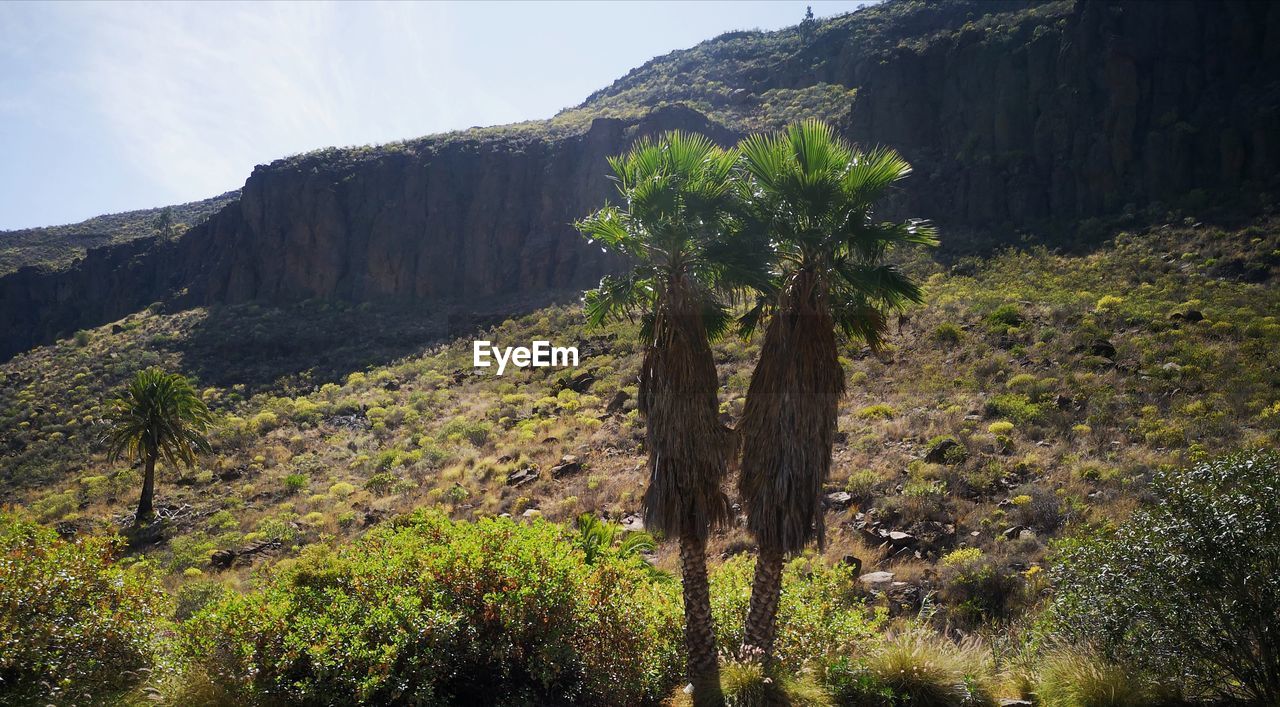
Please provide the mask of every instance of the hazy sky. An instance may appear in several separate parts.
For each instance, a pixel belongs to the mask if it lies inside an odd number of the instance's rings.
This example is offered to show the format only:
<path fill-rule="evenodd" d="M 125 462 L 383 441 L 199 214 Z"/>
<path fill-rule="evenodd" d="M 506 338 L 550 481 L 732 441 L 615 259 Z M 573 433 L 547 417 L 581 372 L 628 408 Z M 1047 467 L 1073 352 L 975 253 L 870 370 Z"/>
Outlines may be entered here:
<path fill-rule="evenodd" d="M 255 164 L 324 146 L 378 143 L 455 129 L 549 117 L 653 57 L 735 29 L 775 29 L 799 22 L 808 4 L 819 17 L 846 12 L 863 3 L 853 1 L 789 0 L 762 2 L 564 2 L 281 4 L 194 3 L 0 3 L 0 229 L 71 223 L 94 215 L 202 199 L 240 186 Z"/>

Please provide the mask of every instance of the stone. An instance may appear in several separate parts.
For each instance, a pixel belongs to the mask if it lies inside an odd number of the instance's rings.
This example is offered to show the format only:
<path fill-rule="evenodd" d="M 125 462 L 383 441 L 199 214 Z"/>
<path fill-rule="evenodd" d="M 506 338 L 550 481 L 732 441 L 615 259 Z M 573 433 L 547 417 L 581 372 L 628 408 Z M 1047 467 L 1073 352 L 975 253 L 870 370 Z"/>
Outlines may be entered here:
<path fill-rule="evenodd" d="M 860 582 L 870 588 L 879 588 L 891 584 L 894 580 L 894 573 L 886 571 L 878 571 L 862 575 L 858 578 Z"/>
<path fill-rule="evenodd" d="M 896 547 L 905 547 L 913 545 L 917 539 L 912 534 L 901 531 L 890 531 L 887 535 L 887 539 Z"/>
<path fill-rule="evenodd" d="M 645 530 L 645 525 L 643 519 L 638 515 L 633 514 L 624 517 L 620 524 L 623 529 L 627 531 L 638 532 Z"/>
<path fill-rule="evenodd" d="M 577 474 L 583 470 L 583 466 L 575 455 L 564 455 L 559 463 L 550 469 L 551 477 L 557 479 Z"/>
<path fill-rule="evenodd" d="M 1015 525 L 1005 530 L 1000 534 L 1007 540 L 1035 539 L 1036 535 L 1034 531 L 1022 525 Z"/>
<path fill-rule="evenodd" d="M 231 567 L 235 560 L 237 555 L 236 550 L 226 549 L 213 552 L 210 558 L 210 563 L 214 568 L 225 569 Z"/>
<path fill-rule="evenodd" d="M 852 502 L 852 495 L 844 491 L 838 491 L 826 494 L 825 501 L 828 506 L 834 509 L 841 510 L 847 508 Z"/>
<path fill-rule="evenodd" d="M 597 380 L 593 372 L 589 371 L 585 371 L 561 380 L 559 386 L 562 389 L 572 390 L 577 393 L 586 393 Z"/>
<path fill-rule="evenodd" d="M 928 463 L 937 464 L 949 464 L 958 463 L 963 460 L 964 456 L 960 453 L 964 448 L 955 439 L 948 437 L 941 440 L 927 451 L 924 461 Z"/>
<path fill-rule="evenodd" d="M 530 466 L 518 469 L 508 474 L 506 481 L 506 485 L 518 488 L 535 480 L 539 477 L 539 470 L 535 467 Z"/>
<path fill-rule="evenodd" d="M 626 403 L 631 399 L 631 395 L 624 390 L 620 389 L 614 393 L 606 408 L 606 412 L 610 414 L 614 414 L 622 412 Z"/>
<path fill-rule="evenodd" d="M 1092 355 L 1114 360 L 1117 354 L 1117 350 L 1109 340 L 1100 338 L 1092 341 L 1087 348 L 1088 352 Z"/>

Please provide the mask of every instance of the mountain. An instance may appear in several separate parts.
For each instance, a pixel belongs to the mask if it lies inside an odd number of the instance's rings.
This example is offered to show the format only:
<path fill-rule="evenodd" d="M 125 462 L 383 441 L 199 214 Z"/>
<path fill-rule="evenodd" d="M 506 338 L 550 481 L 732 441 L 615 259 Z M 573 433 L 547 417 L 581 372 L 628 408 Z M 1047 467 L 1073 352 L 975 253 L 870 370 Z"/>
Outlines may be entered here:
<path fill-rule="evenodd" d="M 1280 168 L 1279 6 L 1252 2 L 1065 2 L 997 4 L 952 0 L 940 3 L 897 1 L 774 32 L 734 32 L 654 60 L 550 120 L 453 133 L 375 147 L 323 150 L 257 167 L 237 198 L 171 243 L 146 238 L 90 250 L 85 258 L 56 272 L 26 268 L 0 278 L 0 355 L 6 356 L 162 301 L 173 308 L 254 300 L 281 303 L 317 297 L 357 302 L 389 298 L 439 302 L 455 295 L 537 293 L 589 284 L 611 265 L 578 238 L 570 223 L 609 195 L 604 157 L 622 150 L 639 135 L 678 127 L 709 132 L 722 141 L 810 115 L 830 120 L 859 143 L 893 145 L 916 165 L 916 174 L 891 210 L 934 218 L 957 252 L 1004 242 L 1019 231 L 1080 233 L 1079 219 L 1156 215 L 1226 204 L 1245 214 L 1258 211 Z"/>
<path fill-rule="evenodd" d="M 776 32 L 734 32 L 655 59 L 551 118 L 375 146 L 319 150 L 257 167 L 240 190 L 203 203 L 107 217 L 68 227 L 4 234 L 22 247 L 0 279 L 0 598 L 0 704 L 474 704 L 500 692 L 505 704 L 684 704 L 678 542 L 640 535 L 648 453 L 637 384 L 645 355 L 638 320 L 586 325 L 580 293 L 619 263 L 581 239 L 571 222 L 613 195 L 605 161 L 641 136 L 672 129 L 700 131 L 720 143 L 815 115 L 861 143 L 896 146 L 917 168 L 885 210 L 937 221 L 944 247 L 894 258 L 923 288 L 923 300 L 895 318 L 876 352 L 854 340 L 838 344 L 845 387 L 822 501 L 828 542 L 787 560 L 779 613 L 779 672 L 771 676 L 726 656 L 722 675 L 737 697 L 786 692 L 789 704 L 1113 704 L 1274 704 L 1242 691 L 1277 671 L 1271 621 L 1280 584 L 1264 581 L 1280 559 L 1274 454 L 1222 459 L 1228 453 L 1280 444 L 1280 215 L 1276 214 L 1280 4 L 1241 2 L 891 2 Z M 188 467 L 160 464 L 155 522 L 132 529 L 143 465 L 108 457 L 102 436 L 113 394 L 151 365 L 188 376 L 215 419 L 207 449 Z M 723 650 L 742 645 L 757 546 L 740 509 L 708 538 L 712 611 Z M 738 430 L 762 339 L 729 335 L 712 342 L 722 423 Z M 476 369 L 474 340 L 521 346 L 540 338 L 579 349 L 574 368 Z"/>
<path fill-rule="evenodd" d="M 48 270 L 66 268 L 85 255 L 88 250 L 111 244 L 116 244 L 147 237 L 175 238 L 192 225 L 200 223 L 239 197 L 239 190 L 234 190 L 212 198 L 171 206 L 138 210 L 94 217 L 78 223 L 68 225 L 0 231 L 0 277 L 26 266 L 35 266 Z"/>

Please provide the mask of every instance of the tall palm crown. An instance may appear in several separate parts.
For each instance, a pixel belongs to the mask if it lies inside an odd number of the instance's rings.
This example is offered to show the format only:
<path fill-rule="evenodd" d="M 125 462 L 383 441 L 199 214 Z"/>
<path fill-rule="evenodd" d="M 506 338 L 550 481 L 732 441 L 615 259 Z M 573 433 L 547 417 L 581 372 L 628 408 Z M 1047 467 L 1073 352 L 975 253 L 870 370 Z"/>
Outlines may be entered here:
<path fill-rule="evenodd" d="M 640 316 L 645 347 L 640 379 L 639 409 L 647 418 L 650 484 L 644 498 L 646 525 L 669 534 L 705 537 L 709 528 L 729 517 L 728 501 L 720 486 L 726 472 L 725 453 L 720 443 L 727 435 L 718 420 L 717 379 L 709 341 L 725 331 L 731 319 L 719 293 L 744 271 L 728 240 L 734 154 L 720 149 L 704 136 L 676 131 L 638 142 L 629 153 L 609 160 L 624 206 L 607 206 L 578 224 L 579 229 L 606 248 L 624 254 L 632 264 L 629 273 L 606 277 L 586 298 L 587 317 L 594 325 L 614 317 Z"/>
<path fill-rule="evenodd" d="M 144 487 L 137 517 L 141 519 L 151 514 L 151 498 L 154 487 L 154 469 L 157 461 L 162 460 L 174 466 L 193 463 L 197 452 L 208 451 L 209 445 L 204 435 L 212 421 L 212 415 L 186 378 L 177 374 L 168 374 L 156 368 L 150 368 L 137 373 L 125 390 L 110 402 L 110 410 L 107 415 L 108 428 L 104 436 L 111 461 L 124 457 L 142 462 L 145 467 Z"/>
<path fill-rule="evenodd" d="M 839 139 L 828 125 L 813 121 L 793 125 L 780 135 L 751 137 L 738 146 L 742 154 L 742 226 L 752 242 L 767 241 L 777 266 L 772 286 L 764 288 L 757 305 L 741 319 L 744 330 L 750 331 L 767 317 L 768 323 L 737 434 L 742 443 L 739 491 L 759 551 L 742 652 L 770 663 L 784 559 L 815 539 L 822 545 L 826 539 L 819 495 L 830 471 L 839 400 L 844 391 L 844 372 L 838 360 L 837 332 L 879 346 L 886 320 L 885 311 L 922 298 L 918 285 L 884 260 L 891 249 L 902 244 L 934 244 L 933 230 L 924 222 L 887 223 L 873 221 L 872 206 L 892 184 L 908 175 L 911 167 L 891 150 L 861 153 Z"/>
<path fill-rule="evenodd" d="M 878 348 L 886 321 L 885 311 L 922 300 L 919 286 L 884 258 L 897 245 L 936 245 L 933 228 L 918 219 L 901 223 L 875 222 L 872 207 L 894 183 L 910 174 L 910 166 L 893 150 L 856 151 L 819 120 L 790 125 L 782 134 L 752 136 L 741 143 L 745 224 L 760 238 L 768 238 L 778 264 L 774 283 L 741 321 L 748 332 L 768 317 L 761 357 L 753 376 L 739 433 L 744 445 L 740 489 L 749 518 L 749 527 L 762 546 L 790 554 L 825 536 L 818 497 L 828 472 L 839 398 L 844 392 L 844 374 L 838 360 L 837 331 Z"/>

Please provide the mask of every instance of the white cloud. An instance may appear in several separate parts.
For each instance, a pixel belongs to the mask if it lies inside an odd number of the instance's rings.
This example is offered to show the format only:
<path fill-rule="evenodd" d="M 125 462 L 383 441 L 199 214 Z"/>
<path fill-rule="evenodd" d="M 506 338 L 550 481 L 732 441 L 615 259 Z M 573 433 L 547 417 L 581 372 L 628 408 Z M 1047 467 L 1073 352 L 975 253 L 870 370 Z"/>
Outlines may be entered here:
<path fill-rule="evenodd" d="M 486 91 L 457 68 L 448 8 L 435 5 L 388 4 L 375 8 L 329 4 L 142 4 L 80 6 L 87 37 L 81 89 L 104 119 L 106 138 L 118 142 L 124 155 L 176 199 L 199 198 L 240 184 L 254 163 L 326 145 L 359 144 L 405 138 L 459 126 L 478 113 L 516 115 L 515 107 Z"/>

